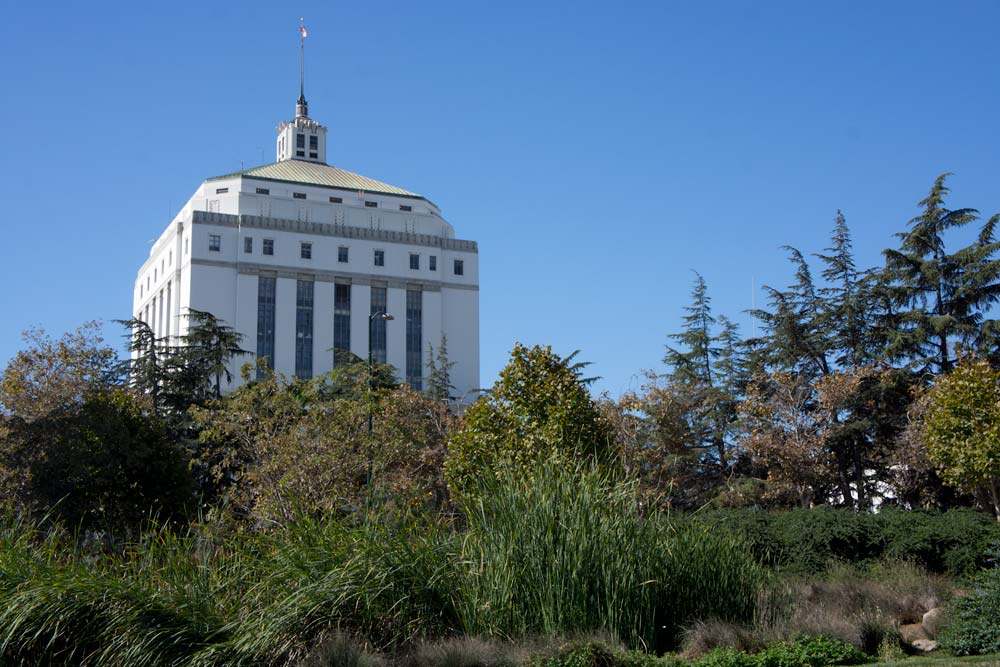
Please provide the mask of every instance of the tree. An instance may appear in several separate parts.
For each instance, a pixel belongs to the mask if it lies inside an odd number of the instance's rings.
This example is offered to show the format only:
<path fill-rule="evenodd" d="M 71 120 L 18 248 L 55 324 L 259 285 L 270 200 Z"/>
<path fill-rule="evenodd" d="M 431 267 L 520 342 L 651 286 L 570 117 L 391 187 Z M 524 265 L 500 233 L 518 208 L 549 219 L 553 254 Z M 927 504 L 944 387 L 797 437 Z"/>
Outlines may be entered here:
<path fill-rule="evenodd" d="M 517 343 L 497 382 L 466 411 L 464 426 L 450 438 L 445 470 L 449 488 L 459 495 L 472 492 L 478 476 L 496 473 L 497 467 L 507 465 L 525 474 L 539 459 L 548 458 L 609 460 L 614 454 L 611 435 L 588 391 L 569 362 L 552 351 L 550 347 L 535 346 L 530 348 Z"/>
<path fill-rule="evenodd" d="M 23 339 L 28 345 L 27 349 L 20 350 L 8 364 L 0 377 L 0 412 L 29 421 L 80 405 L 88 396 L 122 386 L 126 369 L 114 350 L 105 344 L 99 323 L 89 322 L 74 331 L 65 334 L 55 341 L 42 329 L 30 329 L 24 332 Z"/>
<path fill-rule="evenodd" d="M 435 360 L 434 347 L 428 342 L 428 380 L 426 394 L 433 399 L 446 401 L 450 399 L 455 388 L 451 383 L 450 372 L 456 363 L 449 360 L 447 348 L 447 337 L 442 333 Z"/>
<path fill-rule="evenodd" d="M 201 453 L 196 466 L 207 478 L 215 498 L 224 498 L 241 516 L 265 523 L 286 521 L 302 510 L 316 515 L 355 511 L 377 499 L 383 511 L 438 507 L 445 499 L 442 471 L 445 439 L 455 418 L 449 414 L 447 406 L 400 386 L 381 389 L 373 395 L 374 430 L 370 438 L 367 432 L 366 376 L 357 375 L 355 390 L 330 395 L 326 378 L 289 380 L 268 370 L 264 377 L 203 408 L 191 408 L 201 430 Z"/>
<path fill-rule="evenodd" d="M 923 422 L 923 441 L 929 456 L 946 482 L 964 491 L 986 495 L 1000 521 L 1000 372 L 984 360 L 968 360 L 960 363 L 949 374 L 939 377 L 930 392 L 926 415 Z"/>
<path fill-rule="evenodd" d="M 978 211 L 970 208 L 951 210 L 945 207 L 944 198 L 950 191 L 945 182 L 949 174 L 943 174 L 937 178 L 928 195 L 918 204 L 924 208 L 921 214 L 911 219 L 909 231 L 897 234 L 901 241 L 899 249 L 884 250 L 889 295 L 897 311 L 897 329 L 888 332 L 887 357 L 895 359 L 910 359 L 922 368 L 936 367 L 939 373 L 947 373 L 953 365 L 951 345 L 955 342 L 966 344 L 984 343 L 983 314 L 1000 296 L 1000 260 L 995 258 L 1000 246 L 993 236 L 1000 217 L 994 216 L 981 229 L 975 242 L 953 253 L 948 253 L 945 241 L 946 231 L 963 227 L 978 219 Z M 991 325 L 986 329 L 991 333 L 995 327 Z"/>
<path fill-rule="evenodd" d="M 175 410 L 183 411 L 190 405 L 202 403 L 212 397 L 217 399 L 222 397 L 221 385 L 224 377 L 229 384 L 233 377 L 230 367 L 232 359 L 253 355 L 240 347 L 244 336 L 208 312 L 188 308 L 187 316 L 189 324 L 187 332 L 181 339 L 181 345 L 173 350 L 165 364 L 166 391 Z"/>
<path fill-rule="evenodd" d="M 161 358 L 161 351 L 164 341 L 156 337 L 151 327 L 145 322 L 137 318 L 115 321 L 127 328 L 128 348 L 133 355 L 129 363 L 129 381 L 133 389 L 140 394 L 150 396 L 154 410 L 159 411 L 161 387 L 164 380 L 164 371 Z"/>
<path fill-rule="evenodd" d="M 856 268 L 850 232 L 844 214 L 838 208 L 835 218 L 835 225 L 826 255 L 816 255 L 824 265 L 822 276 L 827 282 L 827 286 L 819 290 L 823 300 L 819 312 L 823 330 L 828 332 L 831 350 L 837 355 L 834 360 L 839 367 L 859 367 L 870 360 L 869 352 L 870 324 L 867 317 L 866 298 L 860 276 Z"/>
<path fill-rule="evenodd" d="M 156 515 L 165 519 L 182 511 L 190 493 L 185 462 L 180 452 L 169 442 L 164 427 L 152 412 L 148 397 L 127 392 L 124 380 L 125 367 L 111 348 L 105 346 L 96 324 L 91 323 L 54 341 L 39 329 L 28 332 L 25 337 L 32 346 L 19 352 L 7 366 L 0 381 L 0 404 L 5 412 L 0 429 L 0 489 L 21 508 L 42 514 L 51 512 L 75 526 L 112 529 Z"/>

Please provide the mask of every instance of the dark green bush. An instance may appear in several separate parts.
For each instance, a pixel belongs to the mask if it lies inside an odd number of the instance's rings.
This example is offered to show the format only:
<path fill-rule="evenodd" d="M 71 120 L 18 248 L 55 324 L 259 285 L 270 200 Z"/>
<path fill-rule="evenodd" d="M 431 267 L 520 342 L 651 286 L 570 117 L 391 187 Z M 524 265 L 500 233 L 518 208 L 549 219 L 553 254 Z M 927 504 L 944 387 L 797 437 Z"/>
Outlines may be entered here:
<path fill-rule="evenodd" d="M 947 624 L 940 636 L 941 645 L 959 656 L 1000 653 L 1000 566 L 979 575 L 969 596 L 955 598 L 947 607 Z"/>
<path fill-rule="evenodd" d="M 884 559 L 912 561 L 931 572 L 967 576 L 987 565 L 990 546 L 1000 542 L 1000 526 L 988 515 L 972 510 L 952 510 L 945 512 L 909 511 L 887 508 L 876 514 L 861 513 L 848 509 L 821 507 L 809 510 L 769 511 L 751 509 L 717 510 L 692 516 L 691 521 L 736 533 L 746 542 L 758 560 L 789 572 L 807 574 L 823 570 L 832 560 L 862 564 Z"/>

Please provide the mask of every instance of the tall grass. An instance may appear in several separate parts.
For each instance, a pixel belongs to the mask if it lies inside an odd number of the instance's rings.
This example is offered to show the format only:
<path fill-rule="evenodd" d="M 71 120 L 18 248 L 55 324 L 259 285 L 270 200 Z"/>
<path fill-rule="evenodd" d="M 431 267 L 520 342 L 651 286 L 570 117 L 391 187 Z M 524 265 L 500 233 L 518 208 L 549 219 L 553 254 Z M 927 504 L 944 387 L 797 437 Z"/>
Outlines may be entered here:
<path fill-rule="evenodd" d="M 466 633 L 516 637 L 602 631 L 632 646 L 662 651 L 677 646 L 682 626 L 702 617 L 738 621 L 751 621 L 766 575 L 737 540 L 689 525 L 675 525 L 662 518 L 639 517 L 633 484 L 617 482 L 595 468 L 567 468 L 550 462 L 539 467 L 529 480 L 502 474 L 494 479 L 484 479 L 473 503 L 466 507 L 469 525 L 460 556 L 466 569 L 459 612 Z"/>
<path fill-rule="evenodd" d="M 732 538 L 637 515 L 633 489 L 589 469 L 567 470 L 552 465 L 540 467 L 530 481 L 500 476 L 468 510 L 468 528 L 458 530 L 429 521 L 395 526 L 376 520 L 316 519 L 304 516 L 273 533 L 217 535 L 194 527 L 181 535 L 165 527 L 153 527 L 123 553 L 84 552 L 72 538 L 0 517 L 0 665 L 186 666 L 319 664 L 338 655 L 361 661 L 350 637 L 378 650 L 396 651 L 441 637 L 484 636 L 507 638 L 604 633 L 633 646 L 661 650 L 675 646 L 682 626 L 702 617 L 749 621 L 765 575 Z"/>

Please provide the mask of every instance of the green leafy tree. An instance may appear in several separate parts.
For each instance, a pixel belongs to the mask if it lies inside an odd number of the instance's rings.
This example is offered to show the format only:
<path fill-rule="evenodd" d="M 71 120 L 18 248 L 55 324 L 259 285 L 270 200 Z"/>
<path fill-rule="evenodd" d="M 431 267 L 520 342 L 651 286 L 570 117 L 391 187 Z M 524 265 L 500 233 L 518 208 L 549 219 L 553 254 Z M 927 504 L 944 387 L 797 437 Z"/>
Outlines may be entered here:
<path fill-rule="evenodd" d="M 983 495 L 988 499 L 1000 521 L 1000 372 L 984 360 L 968 360 L 959 364 L 949 373 L 940 377 L 931 390 L 923 425 L 923 441 L 930 459 L 946 482 L 965 491 Z"/>
<path fill-rule="evenodd" d="M 209 312 L 189 309 L 186 315 L 188 319 L 188 330 L 181 338 L 181 345 L 173 349 L 165 362 L 164 391 L 174 409 L 179 412 L 185 411 L 189 406 L 202 403 L 211 398 L 219 399 L 222 395 L 222 379 L 231 382 L 233 377 L 230 367 L 232 360 L 253 355 L 242 347 L 243 335 Z"/>
<path fill-rule="evenodd" d="M 495 473 L 498 467 L 509 466 L 526 473 L 539 459 L 554 458 L 568 460 L 587 458 L 608 461 L 614 455 L 613 438 L 595 403 L 568 360 L 553 352 L 549 346 L 526 347 L 518 342 L 511 353 L 511 359 L 492 388 L 466 410 L 464 426 L 450 437 L 445 470 L 449 487 L 458 494 L 471 493 L 478 477 Z"/>
<path fill-rule="evenodd" d="M 827 254 L 816 255 L 824 265 L 822 276 L 828 285 L 819 290 L 822 299 L 819 315 L 822 329 L 828 332 L 831 350 L 835 355 L 834 362 L 841 367 L 859 367 L 871 360 L 869 339 L 871 324 L 868 315 L 868 303 L 863 281 L 856 267 L 850 231 L 843 213 L 837 209 L 834 228 L 831 238 L 831 244 L 826 250 Z"/>

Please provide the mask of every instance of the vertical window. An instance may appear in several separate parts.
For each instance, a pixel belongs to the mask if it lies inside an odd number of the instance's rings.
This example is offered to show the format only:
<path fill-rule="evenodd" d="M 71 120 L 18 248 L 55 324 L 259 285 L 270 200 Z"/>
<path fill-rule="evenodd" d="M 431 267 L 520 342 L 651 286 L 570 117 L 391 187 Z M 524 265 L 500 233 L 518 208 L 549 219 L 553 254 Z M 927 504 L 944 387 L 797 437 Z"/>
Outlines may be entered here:
<path fill-rule="evenodd" d="M 420 258 L 419 254 L 414 253 L 410 253 L 409 258 L 409 263 L 410 269 L 414 270 L 418 270 L 420 267 Z"/>
<path fill-rule="evenodd" d="M 152 321 L 149 323 L 154 335 L 157 333 L 157 303 L 156 296 L 154 295 L 151 302 L 151 313 Z"/>
<path fill-rule="evenodd" d="M 164 291 L 165 290 L 161 289 L 159 295 L 159 307 L 158 316 L 159 328 L 158 333 L 160 336 L 165 335 L 163 331 L 165 327 L 164 316 Z"/>
<path fill-rule="evenodd" d="M 218 252 L 221 250 L 221 235 L 209 234 L 209 251 Z"/>
<path fill-rule="evenodd" d="M 350 349 L 350 326 L 351 304 L 351 285 L 345 284 L 335 284 L 334 307 L 334 366 L 338 365 L 340 359 L 346 359 Z"/>
<path fill-rule="evenodd" d="M 264 239 L 262 243 L 262 251 L 263 255 L 274 255 L 274 239 Z"/>
<path fill-rule="evenodd" d="M 273 369 L 273 363 L 275 343 L 275 302 L 276 278 L 261 276 L 258 280 L 257 345 L 257 356 L 265 361 L 267 368 Z M 263 369 L 259 369 L 257 373 L 258 380 L 264 377 Z"/>
<path fill-rule="evenodd" d="M 386 364 L 386 321 L 381 318 L 374 318 L 370 323 L 371 339 L 369 343 L 372 356 L 376 363 Z M 387 287 L 372 287 L 371 288 L 371 309 L 370 314 L 385 313 L 387 306 Z"/>
<path fill-rule="evenodd" d="M 384 266 L 384 262 L 385 260 L 384 255 L 384 251 L 378 249 L 374 251 L 374 266 Z"/>
<path fill-rule="evenodd" d="M 305 134 L 296 134 L 296 149 L 305 149 Z"/>
<path fill-rule="evenodd" d="M 172 250 L 170 250 L 168 254 L 168 265 L 171 266 L 172 266 Z"/>
<path fill-rule="evenodd" d="M 343 263 L 347 263 L 349 258 L 349 251 L 348 247 L 344 246 L 340 246 L 338 249 L 338 262 Z"/>
<path fill-rule="evenodd" d="M 422 391 L 422 375 L 423 371 L 422 356 L 422 292 L 418 290 L 407 290 L 406 295 L 406 379 L 415 391 Z"/>
<path fill-rule="evenodd" d="M 454 262 L 454 275 L 464 275 L 464 260 L 455 259 Z"/>
<path fill-rule="evenodd" d="M 171 309 L 171 290 L 172 282 L 168 281 L 166 288 L 166 319 L 164 325 L 164 334 L 169 337 L 171 333 L 171 324 L 172 320 Z"/>
<path fill-rule="evenodd" d="M 158 271 L 156 267 L 154 267 L 153 281 L 155 282 L 157 279 Z"/>
<path fill-rule="evenodd" d="M 296 338 L 295 361 L 295 376 L 301 379 L 308 379 L 312 377 L 313 320 L 313 306 L 314 284 L 312 280 L 297 280 L 296 316 Z"/>
<path fill-rule="evenodd" d="M 312 259 L 312 243 L 302 242 L 300 245 L 300 257 L 303 259 Z"/>
<path fill-rule="evenodd" d="M 187 255 L 188 253 L 188 239 L 189 238 L 185 237 L 184 242 L 184 254 Z"/>
<path fill-rule="evenodd" d="M 431 255 L 429 258 L 429 271 L 436 271 L 437 265 L 437 256 Z"/>
<path fill-rule="evenodd" d="M 309 138 L 309 148 L 312 152 L 318 150 L 318 137 L 315 135 L 311 135 Z"/>
<path fill-rule="evenodd" d="M 253 251 L 253 237 L 245 237 L 244 242 L 244 252 L 247 254 L 251 254 Z"/>

